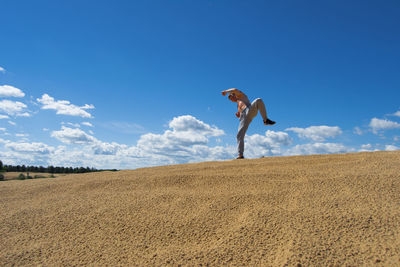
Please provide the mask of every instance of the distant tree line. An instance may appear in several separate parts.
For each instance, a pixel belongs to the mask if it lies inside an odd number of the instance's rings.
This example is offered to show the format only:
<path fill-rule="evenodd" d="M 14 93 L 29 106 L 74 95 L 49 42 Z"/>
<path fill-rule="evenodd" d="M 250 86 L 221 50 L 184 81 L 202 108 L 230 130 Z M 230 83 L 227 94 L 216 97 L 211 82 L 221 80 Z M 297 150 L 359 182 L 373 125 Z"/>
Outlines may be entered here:
<path fill-rule="evenodd" d="M 71 173 L 85 173 L 92 172 L 107 171 L 105 170 L 97 170 L 96 168 L 84 167 L 65 167 L 51 166 L 51 165 L 46 167 L 40 166 L 35 166 L 15 165 L 17 166 L 11 165 L 3 165 L 2 161 L 0 159 L 0 171 L 13 172 L 27 172 L 48 173 L 62 173 L 66 174 Z M 108 171 L 118 171 L 115 169 L 108 169 Z"/>

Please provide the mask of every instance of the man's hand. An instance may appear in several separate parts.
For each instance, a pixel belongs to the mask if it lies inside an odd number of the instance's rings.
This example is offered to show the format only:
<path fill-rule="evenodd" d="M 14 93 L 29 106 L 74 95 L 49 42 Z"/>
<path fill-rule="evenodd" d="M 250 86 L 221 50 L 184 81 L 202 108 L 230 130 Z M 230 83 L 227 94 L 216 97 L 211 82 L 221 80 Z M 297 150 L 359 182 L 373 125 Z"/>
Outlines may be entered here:
<path fill-rule="evenodd" d="M 236 117 L 238 117 L 239 119 L 240 115 L 240 114 L 239 110 L 236 114 L 235 112 Z"/>
<path fill-rule="evenodd" d="M 225 96 L 226 96 L 227 92 L 226 91 L 222 91 L 222 95 Z"/>

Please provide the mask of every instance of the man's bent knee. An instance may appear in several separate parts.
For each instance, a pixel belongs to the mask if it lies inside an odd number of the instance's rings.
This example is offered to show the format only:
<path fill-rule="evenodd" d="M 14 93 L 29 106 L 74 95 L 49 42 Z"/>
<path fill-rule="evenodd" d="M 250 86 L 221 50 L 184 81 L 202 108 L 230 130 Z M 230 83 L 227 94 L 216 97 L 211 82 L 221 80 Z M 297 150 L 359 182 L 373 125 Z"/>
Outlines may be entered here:
<path fill-rule="evenodd" d="M 262 104 L 263 102 L 264 101 L 260 98 L 259 98 L 255 99 L 255 100 L 257 104 L 261 102 Z"/>

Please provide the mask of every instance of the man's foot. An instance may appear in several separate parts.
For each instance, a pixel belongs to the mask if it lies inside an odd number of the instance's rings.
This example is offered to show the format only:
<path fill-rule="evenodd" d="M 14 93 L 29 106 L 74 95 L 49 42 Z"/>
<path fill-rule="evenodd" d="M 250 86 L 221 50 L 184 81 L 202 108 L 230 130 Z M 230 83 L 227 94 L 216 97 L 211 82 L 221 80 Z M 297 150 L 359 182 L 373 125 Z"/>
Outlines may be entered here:
<path fill-rule="evenodd" d="M 244 159 L 244 156 L 243 155 L 239 155 L 236 159 Z"/>
<path fill-rule="evenodd" d="M 264 125 L 274 125 L 276 122 L 269 119 L 265 119 L 267 120 L 264 120 Z"/>

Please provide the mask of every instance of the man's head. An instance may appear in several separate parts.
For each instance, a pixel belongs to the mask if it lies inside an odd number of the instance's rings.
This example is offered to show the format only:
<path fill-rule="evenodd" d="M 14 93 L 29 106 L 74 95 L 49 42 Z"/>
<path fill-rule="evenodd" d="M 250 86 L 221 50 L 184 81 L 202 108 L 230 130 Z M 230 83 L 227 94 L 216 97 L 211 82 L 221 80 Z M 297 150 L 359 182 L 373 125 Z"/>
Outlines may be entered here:
<path fill-rule="evenodd" d="M 237 98 L 235 94 L 231 93 L 228 95 L 229 100 L 231 100 L 233 102 L 237 102 L 238 99 Z"/>

